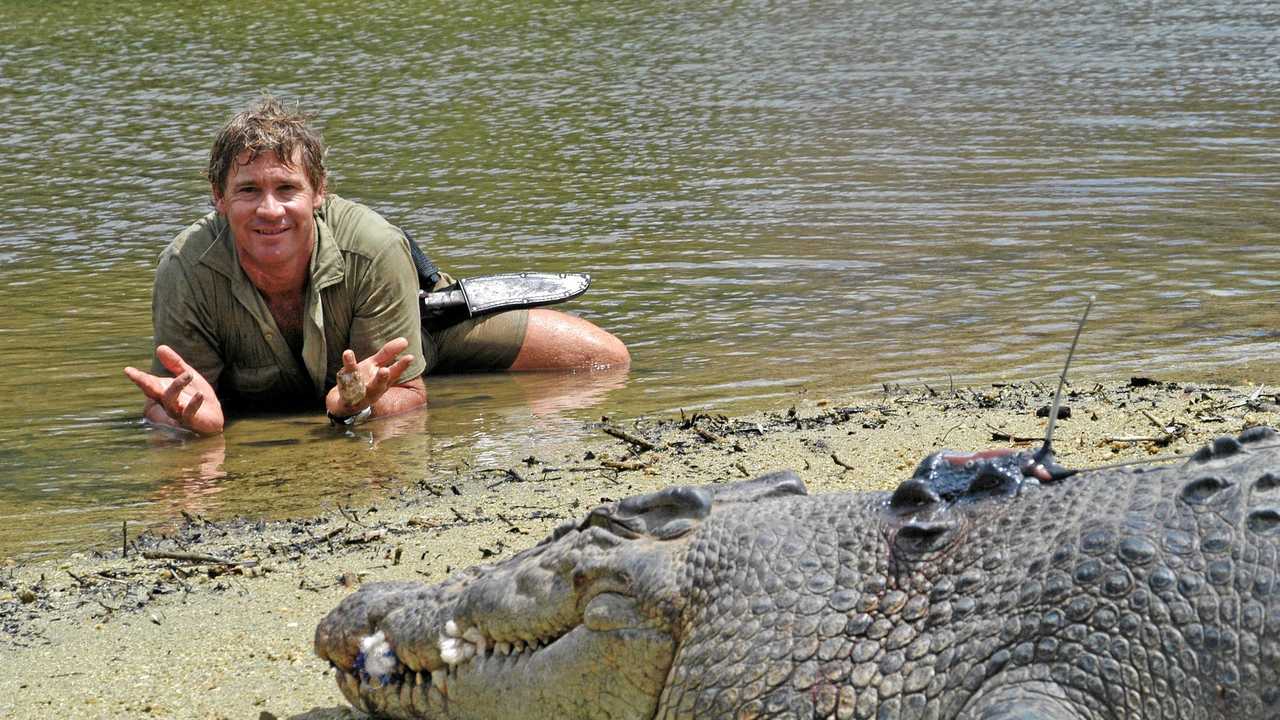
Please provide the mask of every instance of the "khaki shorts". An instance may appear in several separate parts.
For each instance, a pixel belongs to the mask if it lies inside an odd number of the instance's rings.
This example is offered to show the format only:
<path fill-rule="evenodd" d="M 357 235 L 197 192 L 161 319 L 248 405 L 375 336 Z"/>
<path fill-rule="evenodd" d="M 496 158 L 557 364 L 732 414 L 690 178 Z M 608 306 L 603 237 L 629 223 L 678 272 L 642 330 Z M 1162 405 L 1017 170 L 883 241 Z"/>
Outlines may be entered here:
<path fill-rule="evenodd" d="M 461 317 L 431 320 L 423 323 L 423 356 L 427 362 L 424 374 L 439 374 L 507 370 L 517 357 L 525 338 L 529 314 L 527 310 L 511 310 L 473 318 Z M 444 289 L 455 282 L 452 278 L 443 273 L 441 279 L 434 289 Z"/>

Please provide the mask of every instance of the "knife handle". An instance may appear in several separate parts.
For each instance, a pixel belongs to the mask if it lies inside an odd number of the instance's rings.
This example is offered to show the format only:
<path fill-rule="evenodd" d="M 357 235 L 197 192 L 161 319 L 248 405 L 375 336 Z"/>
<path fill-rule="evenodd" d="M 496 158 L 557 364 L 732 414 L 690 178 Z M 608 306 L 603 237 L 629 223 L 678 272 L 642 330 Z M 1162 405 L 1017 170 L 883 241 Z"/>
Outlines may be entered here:
<path fill-rule="evenodd" d="M 460 289 L 442 291 L 428 292 L 423 291 L 419 293 L 423 313 L 439 314 L 455 308 L 466 308 L 466 297 Z"/>

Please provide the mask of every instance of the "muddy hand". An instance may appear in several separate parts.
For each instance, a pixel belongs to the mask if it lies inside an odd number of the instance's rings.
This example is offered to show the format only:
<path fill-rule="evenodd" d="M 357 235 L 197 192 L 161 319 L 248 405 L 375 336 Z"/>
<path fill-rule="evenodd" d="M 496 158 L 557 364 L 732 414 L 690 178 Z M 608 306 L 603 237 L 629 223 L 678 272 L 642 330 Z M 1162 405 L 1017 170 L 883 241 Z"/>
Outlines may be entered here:
<path fill-rule="evenodd" d="M 343 354 L 343 366 L 336 376 L 338 408 L 331 408 L 331 413 L 338 415 L 354 414 L 375 404 L 388 388 L 395 384 L 414 359 L 412 355 L 406 354 L 397 360 L 396 356 L 408 347 L 408 342 L 403 336 L 390 341 L 371 356 L 357 363 L 353 351 L 347 349 Z"/>
<path fill-rule="evenodd" d="M 365 383 L 359 372 L 354 352 L 347 350 L 343 352 L 343 366 L 336 374 L 336 383 L 340 399 L 345 405 L 356 406 L 365 398 L 366 392 Z"/>

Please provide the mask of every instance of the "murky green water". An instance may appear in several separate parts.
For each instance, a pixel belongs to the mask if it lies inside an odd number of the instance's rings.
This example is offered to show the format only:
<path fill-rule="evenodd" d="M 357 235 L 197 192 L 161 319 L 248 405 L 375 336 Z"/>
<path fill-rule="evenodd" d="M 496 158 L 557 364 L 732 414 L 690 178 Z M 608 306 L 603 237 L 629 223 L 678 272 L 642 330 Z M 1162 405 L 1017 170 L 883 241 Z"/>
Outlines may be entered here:
<path fill-rule="evenodd" d="M 894 381 L 1052 376 L 1085 293 L 1099 296 L 1079 361 L 1081 372 L 1157 374 L 1280 383 L 1277 290 L 1280 285 L 1280 40 L 1280 12 L 1269 2 L 1099 3 L 342 3 L 0 2 L 0 397 L 0 555 L 53 553 L 113 541 L 122 522 L 156 524 L 184 509 L 209 515 L 302 512 L 463 466 L 511 463 L 552 439 L 584 433 L 583 420 L 700 408 L 738 410 L 787 405 L 802 388 L 814 396 Z M 153 261 L 167 240 L 209 207 L 200 172 L 215 127 L 265 89 L 303 103 L 325 128 L 336 191 L 374 206 L 415 232 L 455 274 L 524 269 L 582 269 L 596 276 L 594 290 L 571 308 L 613 330 L 631 345 L 635 365 L 628 375 L 436 378 L 430 384 L 432 410 L 371 435 L 335 437 L 316 416 L 238 422 L 221 440 L 173 443 L 138 425 L 139 398 L 120 368 L 146 362 L 150 351 L 149 297 Z"/>

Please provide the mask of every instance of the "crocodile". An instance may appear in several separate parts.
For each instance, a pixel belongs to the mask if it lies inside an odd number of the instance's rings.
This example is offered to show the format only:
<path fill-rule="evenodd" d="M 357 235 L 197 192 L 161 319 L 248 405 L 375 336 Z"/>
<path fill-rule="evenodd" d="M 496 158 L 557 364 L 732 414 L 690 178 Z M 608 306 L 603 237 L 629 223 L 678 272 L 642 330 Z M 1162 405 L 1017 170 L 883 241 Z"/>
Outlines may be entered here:
<path fill-rule="evenodd" d="M 809 495 L 797 475 L 781 472 L 733 484 L 675 487 L 602 505 L 506 561 L 463 570 L 437 584 L 372 582 L 345 599 L 317 625 L 315 651 L 333 665 L 340 689 L 352 706 L 377 716 L 413 718 L 1155 718 L 1280 717 L 1280 434 L 1254 427 L 1236 437 L 1221 437 L 1181 462 L 1064 473 L 1041 453 L 934 453 L 892 492 Z"/>

